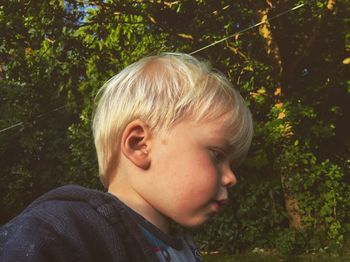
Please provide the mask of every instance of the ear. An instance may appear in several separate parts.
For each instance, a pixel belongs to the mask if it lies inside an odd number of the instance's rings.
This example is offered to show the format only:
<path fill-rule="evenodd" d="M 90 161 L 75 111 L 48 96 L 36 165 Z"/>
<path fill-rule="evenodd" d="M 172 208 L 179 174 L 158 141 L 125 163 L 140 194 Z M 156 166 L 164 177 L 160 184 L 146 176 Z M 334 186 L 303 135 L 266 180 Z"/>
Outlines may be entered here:
<path fill-rule="evenodd" d="M 149 154 L 151 138 L 151 131 L 148 125 L 141 120 L 137 119 L 129 123 L 124 130 L 122 134 L 121 145 L 121 153 L 133 163 L 138 167 L 147 170 L 150 166 L 151 160 Z"/>

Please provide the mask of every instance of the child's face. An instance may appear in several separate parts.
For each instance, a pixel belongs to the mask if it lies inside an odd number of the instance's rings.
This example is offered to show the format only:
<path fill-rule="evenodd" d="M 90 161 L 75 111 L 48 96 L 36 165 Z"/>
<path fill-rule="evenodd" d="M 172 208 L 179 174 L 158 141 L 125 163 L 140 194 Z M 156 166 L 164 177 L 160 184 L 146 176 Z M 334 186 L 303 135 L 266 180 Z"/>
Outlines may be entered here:
<path fill-rule="evenodd" d="M 162 137 L 155 136 L 151 148 L 151 163 L 150 170 L 152 174 L 151 179 L 148 181 L 149 185 L 143 193 L 144 198 L 162 215 L 184 226 L 193 227 L 201 225 L 218 212 L 222 204 L 228 200 L 227 187 L 234 185 L 237 181 L 235 176 L 230 167 L 230 161 L 228 153 L 229 149 L 228 139 L 231 132 L 226 123 L 229 116 L 225 115 L 212 121 L 202 121 L 200 124 L 190 120 L 184 120 L 173 127 L 170 133 Z"/>

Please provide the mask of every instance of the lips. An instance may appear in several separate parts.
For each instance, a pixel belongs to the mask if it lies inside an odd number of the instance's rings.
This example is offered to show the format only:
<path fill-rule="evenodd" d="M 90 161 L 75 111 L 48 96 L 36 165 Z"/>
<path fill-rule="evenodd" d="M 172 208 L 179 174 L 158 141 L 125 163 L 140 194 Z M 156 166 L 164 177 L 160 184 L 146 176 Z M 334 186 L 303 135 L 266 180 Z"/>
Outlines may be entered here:
<path fill-rule="evenodd" d="M 214 212 L 218 213 L 222 207 L 227 201 L 227 199 L 223 199 L 221 200 L 214 200 L 213 202 L 213 206 Z"/>
<path fill-rule="evenodd" d="M 223 198 L 225 199 L 216 200 L 219 204 L 221 206 L 227 203 L 228 201 L 228 199 L 227 198 Z"/>
<path fill-rule="evenodd" d="M 214 213 L 218 213 L 219 212 L 221 207 L 219 203 L 217 201 L 213 201 L 211 207 L 212 205 L 213 211 Z"/>

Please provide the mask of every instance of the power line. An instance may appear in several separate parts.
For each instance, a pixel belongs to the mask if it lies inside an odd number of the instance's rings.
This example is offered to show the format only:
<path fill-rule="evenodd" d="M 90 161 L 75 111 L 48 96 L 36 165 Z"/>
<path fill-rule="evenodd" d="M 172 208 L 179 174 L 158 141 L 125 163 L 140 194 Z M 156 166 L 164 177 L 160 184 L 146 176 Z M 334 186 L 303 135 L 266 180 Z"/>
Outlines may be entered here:
<path fill-rule="evenodd" d="M 0 133 L 4 132 L 11 129 L 21 125 L 23 124 L 23 122 L 19 122 L 10 126 L 0 130 Z"/>
<path fill-rule="evenodd" d="M 288 13 L 298 9 L 306 5 L 306 3 L 302 3 L 302 4 L 296 6 L 292 8 L 282 12 L 270 18 L 255 24 L 237 32 L 221 39 L 203 47 L 196 50 L 190 53 L 190 55 L 192 55 L 202 51 L 206 49 L 216 45 L 224 41 L 237 35 L 259 26 L 267 22 L 275 19 Z M 34 117 L 34 118 L 38 118 L 51 113 L 62 109 L 66 107 L 66 105 L 65 105 L 53 109 L 45 113 L 40 114 Z M 19 122 L 17 123 L 7 127 L 0 130 L 0 134 L 16 127 L 23 125 L 24 122 Z"/>
<path fill-rule="evenodd" d="M 66 105 L 65 105 L 58 107 L 51 110 L 47 112 L 39 114 L 33 117 L 34 118 L 39 118 L 46 115 L 60 110 L 66 107 Z M 0 130 L 0 134 L 16 127 L 20 126 L 24 124 L 24 122 L 22 121 L 7 127 Z"/>
<path fill-rule="evenodd" d="M 267 22 L 277 18 L 283 15 L 293 11 L 300 8 L 305 5 L 307 4 L 305 3 L 303 3 L 285 11 L 278 14 L 264 21 L 262 21 L 246 28 L 235 33 L 219 40 L 212 43 L 208 45 L 198 49 L 190 53 L 190 55 L 192 55 L 199 52 L 204 50 L 208 48 L 218 44 L 224 41 L 237 35 L 242 33 L 259 26 Z"/>

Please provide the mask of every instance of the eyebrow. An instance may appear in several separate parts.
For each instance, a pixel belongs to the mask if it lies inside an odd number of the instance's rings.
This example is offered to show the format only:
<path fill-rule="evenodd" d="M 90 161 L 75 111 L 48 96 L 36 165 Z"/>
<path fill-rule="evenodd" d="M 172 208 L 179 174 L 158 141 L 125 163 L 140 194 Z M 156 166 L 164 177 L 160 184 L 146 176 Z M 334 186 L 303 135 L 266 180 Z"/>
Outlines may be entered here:
<path fill-rule="evenodd" d="M 226 151 L 224 152 L 228 152 L 231 151 L 232 145 L 231 145 L 229 140 L 225 138 L 218 136 L 214 136 L 210 138 L 210 142 L 217 144 L 220 144 L 220 148 L 221 147 Z"/>

